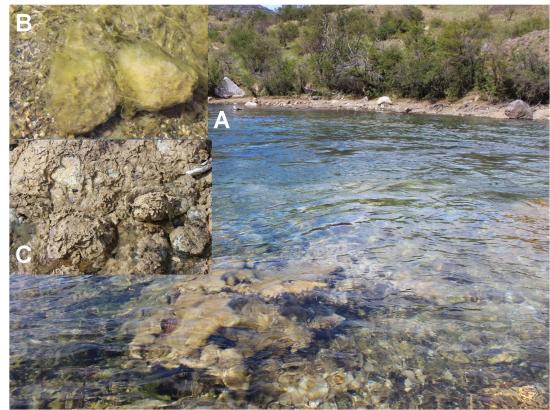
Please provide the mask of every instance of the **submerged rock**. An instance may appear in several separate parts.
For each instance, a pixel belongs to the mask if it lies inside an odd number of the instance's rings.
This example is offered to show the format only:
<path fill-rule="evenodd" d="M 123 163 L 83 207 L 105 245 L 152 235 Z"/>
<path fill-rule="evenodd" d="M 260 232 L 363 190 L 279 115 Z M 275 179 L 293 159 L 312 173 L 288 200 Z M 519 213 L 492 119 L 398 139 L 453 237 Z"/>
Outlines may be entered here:
<path fill-rule="evenodd" d="M 116 109 L 119 99 L 112 66 L 104 53 L 88 48 L 66 47 L 53 56 L 48 82 L 49 99 L 48 108 L 53 116 L 59 131 L 66 134 L 80 134 L 88 132 L 106 121 Z"/>
<path fill-rule="evenodd" d="M 239 87 L 228 77 L 224 77 L 214 91 L 215 95 L 220 98 L 241 97 L 245 96 L 245 92 Z"/>
<path fill-rule="evenodd" d="M 526 119 L 533 120 L 533 114 L 531 109 L 528 104 L 521 100 L 515 100 L 509 104 L 505 109 L 505 114 L 508 118 L 513 119 Z"/>
<path fill-rule="evenodd" d="M 157 111 L 184 102 L 191 97 L 198 78 L 197 74 L 192 67 L 185 67 L 183 63 L 177 61 L 155 44 L 149 42 L 127 43 L 119 49 L 115 58 L 117 73 L 117 82 L 120 88 L 124 101 L 125 108 L 131 113 L 138 110 Z"/>
<path fill-rule="evenodd" d="M 526 385 L 524 386 L 520 386 L 506 387 L 508 386 L 486 388 L 481 391 L 482 401 L 485 405 L 485 407 L 492 408 L 548 408 L 548 400 L 546 395 L 542 386 L 532 385 Z"/>

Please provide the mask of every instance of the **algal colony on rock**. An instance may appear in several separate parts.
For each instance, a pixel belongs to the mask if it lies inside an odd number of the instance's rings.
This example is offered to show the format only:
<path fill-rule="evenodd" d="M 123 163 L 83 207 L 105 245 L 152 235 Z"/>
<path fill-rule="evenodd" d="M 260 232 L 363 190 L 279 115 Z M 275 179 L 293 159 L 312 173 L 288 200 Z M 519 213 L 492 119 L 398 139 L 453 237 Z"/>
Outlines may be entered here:
<path fill-rule="evenodd" d="M 85 49 L 68 47 L 55 54 L 52 60 L 48 82 L 50 96 L 49 103 L 49 108 L 60 131 L 67 134 L 79 134 L 91 131 L 92 129 L 108 120 L 115 110 L 119 102 L 118 92 L 113 76 L 112 66 L 104 53 L 90 49 Z"/>
<path fill-rule="evenodd" d="M 131 117 L 139 111 L 155 112 L 184 102 L 191 98 L 198 81 L 198 74 L 192 66 L 175 58 L 157 43 L 147 40 L 134 40 L 122 39 L 118 36 L 110 37 L 98 24 L 81 22 L 70 26 L 66 31 L 65 43 L 52 57 L 48 81 L 48 110 L 52 114 L 58 130 L 64 134 L 84 134 L 107 121 L 122 104 L 122 114 L 126 117 Z"/>
<path fill-rule="evenodd" d="M 124 101 L 125 108 L 131 113 L 138 110 L 157 111 L 184 102 L 191 96 L 198 77 L 195 71 L 191 68 L 185 69 L 180 67 L 174 59 L 155 44 L 148 42 L 125 44 L 118 51 L 116 58 L 117 79 Z"/>

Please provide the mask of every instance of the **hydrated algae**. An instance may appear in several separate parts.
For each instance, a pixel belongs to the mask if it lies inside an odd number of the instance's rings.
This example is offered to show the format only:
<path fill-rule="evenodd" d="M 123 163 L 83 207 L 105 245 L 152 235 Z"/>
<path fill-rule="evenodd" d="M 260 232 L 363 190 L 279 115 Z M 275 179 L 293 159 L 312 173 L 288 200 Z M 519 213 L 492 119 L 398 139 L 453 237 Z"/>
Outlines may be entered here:
<path fill-rule="evenodd" d="M 12 32 L 10 48 L 11 74 L 10 89 L 12 141 L 21 138 L 50 138 L 62 135 L 82 135 L 93 137 L 120 138 L 206 136 L 206 102 L 207 20 L 206 6 L 12 6 L 11 15 L 21 12 L 32 14 L 33 34 L 21 34 Z M 171 111 L 160 111 L 175 106 Z"/>
<path fill-rule="evenodd" d="M 63 132 L 69 134 L 80 134 L 90 131 L 98 125 L 106 121 L 115 110 L 119 102 L 119 98 L 116 84 L 113 80 L 112 66 L 105 54 L 91 49 L 67 48 L 55 54 L 51 66 L 48 84 L 51 94 L 49 102 L 49 109 L 52 113 L 59 129 Z"/>
<path fill-rule="evenodd" d="M 117 81 L 124 99 L 125 108 L 131 113 L 138 110 L 157 111 L 186 101 L 191 95 L 198 77 L 195 71 L 190 67 L 181 66 L 175 59 L 151 42 L 124 44 L 118 51 L 116 57 Z"/>

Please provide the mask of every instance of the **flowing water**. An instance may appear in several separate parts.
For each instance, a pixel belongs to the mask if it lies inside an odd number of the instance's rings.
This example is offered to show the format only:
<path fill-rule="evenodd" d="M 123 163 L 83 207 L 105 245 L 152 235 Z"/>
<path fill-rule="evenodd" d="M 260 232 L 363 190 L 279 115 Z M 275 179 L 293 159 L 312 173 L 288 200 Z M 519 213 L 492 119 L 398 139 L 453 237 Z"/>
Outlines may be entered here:
<path fill-rule="evenodd" d="M 548 400 L 548 125 L 544 123 L 374 113 L 255 110 L 234 111 L 228 106 L 210 108 L 210 137 L 213 142 L 213 273 L 208 277 L 165 278 L 89 277 L 31 277 L 12 275 L 11 296 L 12 404 L 81 407 L 116 405 L 187 407 L 423 407 L 545 407 Z M 227 113 L 231 128 L 212 129 L 219 108 Z"/>

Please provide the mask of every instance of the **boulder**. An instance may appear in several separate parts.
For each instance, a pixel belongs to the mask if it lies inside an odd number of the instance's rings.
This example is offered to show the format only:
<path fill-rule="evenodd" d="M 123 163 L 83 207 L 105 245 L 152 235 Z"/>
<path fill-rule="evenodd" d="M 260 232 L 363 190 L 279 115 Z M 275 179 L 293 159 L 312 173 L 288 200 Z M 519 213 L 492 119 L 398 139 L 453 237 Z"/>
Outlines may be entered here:
<path fill-rule="evenodd" d="M 245 107 L 250 108 L 254 108 L 258 106 L 258 104 L 256 102 L 252 101 L 247 101 L 244 105 Z"/>
<path fill-rule="evenodd" d="M 505 109 L 505 114 L 508 118 L 513 119 L 528 119 L 533 120 L 533 114 L 531 109 L 528 104 L 521 100 L 515 100 L 508 105 Z"/>
<path fill-rule="evenodd" d="M 239 87 L 233 81 L 227 77 L 224 77 L 214 91 L 215 95 L 220 98 L 241 97 L 245 96 L 245 92 Z"/>
<path fill-rule="evenodd" d="M 393 103 L 389 97 L 387 96 L 383 96 L 379 98 L 378 97 L 377 104 L 378 106 L 383 105 L 389 104 L 387 105 L 392 105 Z"/>

